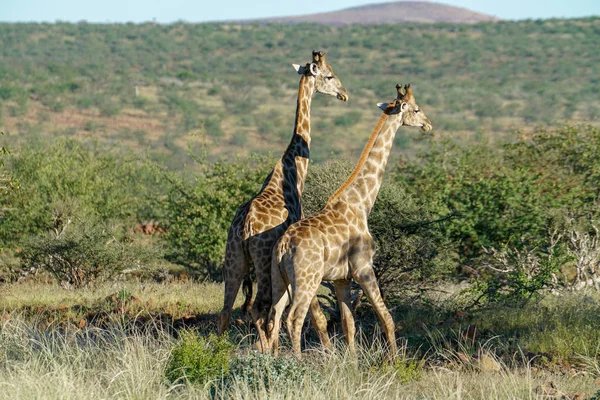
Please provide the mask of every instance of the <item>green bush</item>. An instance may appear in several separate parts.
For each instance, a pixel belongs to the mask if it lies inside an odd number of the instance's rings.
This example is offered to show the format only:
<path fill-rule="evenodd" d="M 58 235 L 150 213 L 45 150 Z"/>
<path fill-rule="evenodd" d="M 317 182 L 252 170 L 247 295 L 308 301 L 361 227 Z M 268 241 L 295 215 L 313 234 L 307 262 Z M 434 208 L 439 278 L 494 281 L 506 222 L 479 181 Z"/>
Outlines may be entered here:
<path fill-rule="evenodd" d="M 202 272 L 216 279 L 220 273 L 218 266 L 223 260 L 228 229 L 238 207 L 256 195 L 274 162 L 266 158 L 257 158 L 250 160 L 231 163 L 222 162 L 210 163 L 205 159 L 199 159 L 191 179 L 183 173 L 160 171 L 164 181 L 168 183 L 165 200 L 163 206 L 168 225 L 165 237 L 168 247 L 168 256 L 171 260 L 190 266 L 200 267 Z"/>
<path fill-rule="evenodd" d="M 166 368 L 165 375 L 168 380 L 172 383 L 183 381 L 195 384 L 204 384 L 223 376 L 228 375 L 231 353 L 234 348 L 233 344 L 229 342 L 226 337 L 218 336 L 212 334 L 206 338 L 198 335 L 196 331 L 186 331 L 180 331 L 180 338 L 176 346 L 172 349 L 170 360 Z"/>
<path fill-rule="evenodd" d="M 416 162 L 406 163 L 398 170 L 397 179 L 418 198 L 442 215 L 453 213 L 460 216 L 446 225 L 444 229 L 449 239 L 455 242 L 460 255 L 465 262 L 482 254 L 484 248 L 497 247 L 513 242 L 516 246 L 537 245 L 547 239 L 546 235 L 557 214 L 568 212 L 577 215 L 596 215 L 598 211 L 594 204 L 600 185 L 600 168 L 595 160 L 600 159 L 600 129 L 589 126 L 563 127 L 553 132 L 539 131 L 530 137 L 520 136 L 515 142 L 502 144 L 499 149 L 487 143 L 479 143 L 463 148 L 449 142 L 443 142 L 422 155 Z"/>
<path fill-rule="evenodd" d="M 422 360 L 413 360 L 409 362 L 402 359 L 393 364 L 392 368 L 396 374 L 397 379 L 403 384 L 406 384 L 420 379 L 423 373 L 424 361 Z"/>
<path fill-rule="evenodd" d="M 446 141 L 424 154 L 416 162 L 405 163 L 395 176 L 422 204 L 440 217 L 451 214 L 457 216 L 442 226 L 442 230 L 463 263 L 474 266 L 481 277 L 474 289 L 479 301 L 497 301 L 512 298 L 528 298 L 551 284 L 551 280 L 572 257 L 567 252 L 569 232 L 561 221 L 572 218 L 595 221 L 600 215 L 600 210 L 597 206 L 597 194 L 600 190 L 600 168 L 597 162 L 600 157 L 600 129 L 590 126 L 569 126 L 552 131 L 539 130 L 535 134 L 518 136 L 513 142 L 492 146 L 488 143 L 479 143 L 463 148 Z"/>
<path fill-rule="evenodd" d="M 113 149 L 107 149 L 68 139 L 57 139 L 50 143 L 43 141 L 25 146 L 14 152 L 6 159 L 6 169 L 8 174 L 19 182 L 18 189 L 3 193 L 3 214 L 0 220 L 0 246 L 16 246 L 21 239 L 40 234 L 53 227 L 52 213 L 56 204 L 76 200 L 80 211 L 79 216 L 91 216 L 99 220 L 118 220 L 123 222 L 156 218 L 155 212 L 160 207 L 155 200 L 161 190 L 160 182 L 156 181 L 147 167 L 132 157 L 122 155 Z"/>
<path fill-rule="evenodd" d="M 24 244 L 19 256 L 23 265 L 23 271 L 28 274 L 43 270 L 52 274 L 58 282 L 67 287 L 80 287 L 102 282 L 112 278 L 127 269 L 141 269 L 161 256 L 152 245 L 141 245 L 126 238 L 119 238 L 119 232 L 114 226 L 90 220 L 84 220 L 66 215 L 58 211 L 55 215 L 55 227 L 51 232 L 31 237 Z"/>

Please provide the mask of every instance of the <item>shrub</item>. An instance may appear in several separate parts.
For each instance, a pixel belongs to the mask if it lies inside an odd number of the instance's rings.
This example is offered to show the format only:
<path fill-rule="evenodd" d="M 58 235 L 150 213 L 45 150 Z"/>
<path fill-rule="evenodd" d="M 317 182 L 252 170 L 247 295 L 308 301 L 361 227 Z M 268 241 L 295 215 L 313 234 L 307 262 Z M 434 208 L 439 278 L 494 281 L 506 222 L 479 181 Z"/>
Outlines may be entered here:
<path fill-rule="evenodd" d="M 180 339 L 175 347 L 171 350 L 171 357 L 166 369 L 165 374 L 168 380 L 172 383 L 183 380 L 190 383 L 204 384 L 228 373 L 231 355 L 234 345 L 230 343 L 226 337 L 222 337 L 212 334 L 206 338 L 199 336 L 197 332 L 188 330 L 180 332 Z"/>
<path fill-rule="evenodd" d="M 540 131 L 530 136 L 519 136 L 514 143 L 503 143 L 499 150 L 486 143 L 478 143 L 464 149 L 446 141 L 428 151 L 416 162 L 403 164 L 396 176 L 417 198 L 421 198 L 440 215 L 454 213 L 460 216 L 444 226 L 444 230 L 449 239 L 454 242 L 463 262 L 482 255 L 483 248 L 496 247 L 512 242 L 524 247 L 528 242 L 518 240 L 524 236 L 532 247 L 547 239 L 546 235 L 556 215 L 568 211 L 573 214 L 594 216 L 598 211 L 593 207 L 600 185 L 600 166 L 591 160 L 600 158 L 600 129 L 587 126 L 562 128 L 552 132 Z"/>
<path fill-rule="evenodd" d="M 65 215 L 57 215 L 55 228 L 51 232 L 31 237 L 24 245 L 19 257 L 23 264 L 23 270 L 27 273 L 34 273 L 41 269 L 50 273 L 63 285 L 67 287 L 80 287 L 108 280 L 129 268 L 140 268 L 157 259 L 159 255 L 155 248 L 148 245 L 141 245 L 124 238 L 119 239 L 116 229 L 104 223 L 95 222 L 91 220 L 73 219 Z"/>
<path fill-rule="evenodd" d="M 210 136 L 216 138 L 223 137 L 224 133 L 221 127 L 221 123 L 220 119 L 216 118 L 209 117 L 204 120 L 204 131 Z"/>
<path fill-rule="evenodd" d="M 288 387 L 295 383 L 301 382 L 308 373 L 308 367 L 295 358 L 289 357 L 281 357 L 275 358 L 270 355 L 265 355 L 257 352 L 253 352 L 245 356 L 235 359 L 232 363 L 229 372 L 229 379 L 235 379 L 244 382 L 254 390 L 259 390 L 264 387 L 267 390 L 273 390 L 279 387 Z"/>
<path fill-rule="evenodd" d="M 404 360 L 399 360 L 393 364 L 392 368 L 395 372 L 398 379 L 402 384 L 406 384 L 420 379 L 423 373 L 424 360 L 414 360 L 407 362 Z"/>
<path fill-rule="evenodd" d="M 160 182 L 156 182 L 147 167 L 139 163 L 132 157 L 124 156 L 111 149 L 101 148 L 72 140 L 64 139 L 57 139 L 50 143 L 44 142 L 34 143 L 22 148 L 7 158 L 6 167 L 7 173 L 19 182 L 19 189 L 8 191 L 2 200 L 4 213 L 0 223 L 0 246 L 16 246 L 21 239 L 43 233 L 54 226 L 52 213 L 56 204 L 76 200 L 80 212 L 77 216 L 91 216 L 99 220 L 119 220 L 124 222 L 128 220 L 156 218 L 155 213 L 159 204 L 154 200 L 161 187 Z"/>
<path fill-rule="evenodd" d="M 274 162 L 267 158 L 256 158 L 246 162 L 238 161 L 233 163 L 219 162 L 212 164 L 203 158 L 198 158 L 196 167 L 200 170 L 194 171 L 192 179 L 188 179 L 184 173 L 159 171 L 164 181 L 168 183 L 164 212 L 168 223 L 166 239 L 169 248 L 168 256 L 171 260 L 191 266 L 199 266 L 204 274 L 216 279 L 219 274 L 217 267 L 223 260 L 228 229 L 237 208 L 257 193 Z"/>

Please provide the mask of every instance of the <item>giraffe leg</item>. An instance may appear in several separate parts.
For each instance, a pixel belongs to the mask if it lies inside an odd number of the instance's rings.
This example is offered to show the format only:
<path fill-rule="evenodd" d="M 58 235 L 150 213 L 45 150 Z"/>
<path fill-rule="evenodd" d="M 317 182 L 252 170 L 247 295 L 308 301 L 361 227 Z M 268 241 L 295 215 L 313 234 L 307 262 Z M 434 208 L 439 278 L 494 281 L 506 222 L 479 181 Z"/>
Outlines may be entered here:
<path fill-rule="evenodd" d="M 284 272 L 279 269 L 278 264 L 274 262 L 272 268 L 272 297 L 273 305 L 270 312 L 268 325 L 267 326 L 267 335 L 269 342 L 269 347 L 273 352 L 273 354 L 276 358 L 278 354 L 279 334 L 281 327 L 281 319 L 288 301 L 289 293 L 291 289 L 282 274 Z"/>
<path fill-rule="evenodd" d="M 331 342 L 327 330 L 327 320 L 319 304 L 317 296 L 314 296 L 311 301 L 310 308 L 310 315 L 312 324 L 316 330 L 318 334 L 321 343 L 327 350 L 331 350 L 332 348 Z"/>
<path fill-rule="evenodd" d="M 382 298 L 376 277 L 373 269 L 372 264 L 367 264 L 353 274 L 356 281 L 358 282 L 374 308 L 379 318 L 382 325 L 390 348 L 391 358 L 395 358 L 397 354 L 397 348 L 395 336 L 395 326 L 392 317 L 387 308 Z"/>
<path fill-rule="evenodd" d="M 237 276 L 227 277 L 225 283 L 224 305 L 222 310 L 220 314 L 219 335 L 223 335 L 230 327 L 230 322 L 233 305 L 237 296 L 242 280 L 241 276 L 235 275 Z"/>
<path fill-rule="evenodd" d="M 302 326 L 309 308 L 312 300 L 315 296 L 320 282 L 311 281 L 301 285 L 297 283 L 293 289 L 293 298 L 291 307 L 286 322 L 291 341 L 294 354 L 299 358 L 301 357 L 301 338 Z"/>
<path fill-rule="evenodd" d="M 249 269 L 245 258 L 242 251 L 241 243 L 233 243 L 232 241 L 227 243 L 226 258 L 223 267 L 223 271 L 225 284 L 224 299 L 224 305 L 220 314 L 219 335 L 223 335 L 229 328 L 232 310 L 234 304 L 241 284 L 244 279 L 249 280 Z"/>
<path fill-rule="evenodd" d="M 251 252 L 255 267 L 257 282 L 257 289 L 256 298 L 252 308 L 252 314 L 259 338 L 260 343 L 258 347 L 260 351 L 264 353 L 269 351 L 269 341 L 266 335 L 266 331 L 269 313 L 272 301 L 271 272 L 271 254 L 272 248 L 265 247 L 256 252 Z"/>
<path fill-rule="evenodd" d="M 338 300 L 342 322 L 342 328 L 348 344 L 350 352 L 354 355 L 356 353 L 355 344 L 355 334 L 356 330 L 355 326 L 355 322 L 352 310 L 350 291 L 351 281 L 347 280 L 343 280 L 339 281 L 335 281 L 334 284 L 335 293 Z"/>

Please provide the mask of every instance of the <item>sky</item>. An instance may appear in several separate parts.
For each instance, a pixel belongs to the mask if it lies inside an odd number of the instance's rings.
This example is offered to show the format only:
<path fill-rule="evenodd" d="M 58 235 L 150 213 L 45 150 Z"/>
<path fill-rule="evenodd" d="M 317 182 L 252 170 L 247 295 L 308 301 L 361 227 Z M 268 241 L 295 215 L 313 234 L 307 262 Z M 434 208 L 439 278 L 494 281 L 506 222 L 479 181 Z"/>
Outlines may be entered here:
<path fill-rule="evenodd" d="M 205 0 L 68 0 L 0 0 L 0 22 L 47 22 L 64 21 L 75 22 L 82 21 L 106 23 L 113 22 L 143 22 L 152 21 L 167 23 L 181 20 L 189 22 L 202 22 L 261 18 L 279 16 L 290 16 L 332 11 L 362 5 L 386 2 L 382 0 L 289 0 L 229 0 L 223 1 Z M 441 2 L 509 20 L 527 19 L 566 18 L 589 16 L 600 16 L 600 0 L 441 0 Z"/>

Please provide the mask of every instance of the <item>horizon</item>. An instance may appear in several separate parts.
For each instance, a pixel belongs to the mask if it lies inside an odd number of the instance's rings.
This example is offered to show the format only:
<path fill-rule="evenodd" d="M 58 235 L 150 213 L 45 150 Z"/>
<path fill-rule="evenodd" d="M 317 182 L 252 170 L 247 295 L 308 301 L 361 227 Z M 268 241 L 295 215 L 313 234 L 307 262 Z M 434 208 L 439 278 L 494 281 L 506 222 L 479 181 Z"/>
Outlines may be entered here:
<path fill-rule="evenodd" d="M 169 2 L 156 1 L 150 2 L 139 0 L 107 0 L 101 4 L 80 2 L 75 0 L 57 0 L 49 2 L 38 0 L 5 0 L 0 6 L 0 22 L 45 23 L 67 22 L 110 23 L 139 23 L 152 22 L 166 24 L 179 22 L 194 23 L 207 23 L 297 16 L 338 11 L 350 8 L 392 2 L 377 0 L 333 0 L 325 4 L 316 0 L 306 0 L 302 3 L 283 3 L 272 0 L 252 4 L 239 0 L 231 0 L 226 8 L 214 3 L 200 5 L 188 0 L 173 0 Z M 425 1 L 444 4 L 495 17 L 504 20 L 513 20 L 592 17 L 600 15 L 600 2 L 596 0 L 574 0 L 567 2 L 556 0 L 546 0 L 543 5 L 525 4 L 519 0 L 507 0 L 503 2 L 468 0 L 450 0 L 446 1 Z"/>

